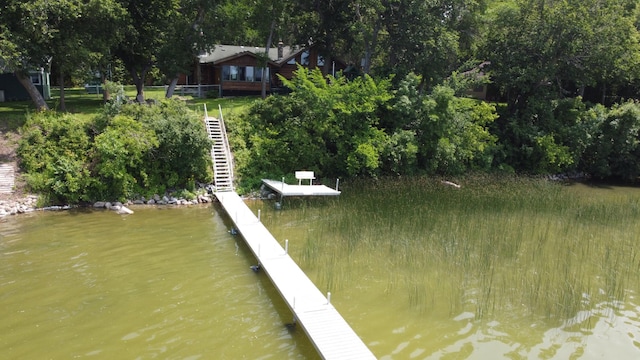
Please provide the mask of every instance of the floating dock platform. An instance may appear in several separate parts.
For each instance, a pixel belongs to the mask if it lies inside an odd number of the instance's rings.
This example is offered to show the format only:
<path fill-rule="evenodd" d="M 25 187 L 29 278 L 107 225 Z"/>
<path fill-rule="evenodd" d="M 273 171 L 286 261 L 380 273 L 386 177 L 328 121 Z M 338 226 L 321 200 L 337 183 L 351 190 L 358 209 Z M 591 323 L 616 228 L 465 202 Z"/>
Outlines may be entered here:
<path fill-rule="evenodd" d="M 262 179 L 262 182 L 269 188 L 282 197 L 301 196 L 338 196 L 341 192 L 324 185 L 293 185 L 287 184 L 282 181 L 271 180 L 267 179 Z"/>

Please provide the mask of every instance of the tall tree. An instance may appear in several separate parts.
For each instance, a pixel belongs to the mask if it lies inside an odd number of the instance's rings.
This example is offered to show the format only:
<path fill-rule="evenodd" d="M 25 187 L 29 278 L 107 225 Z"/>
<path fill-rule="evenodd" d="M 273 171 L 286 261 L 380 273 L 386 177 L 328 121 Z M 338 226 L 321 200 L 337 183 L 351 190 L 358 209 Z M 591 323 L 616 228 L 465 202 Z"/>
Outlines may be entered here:
<path fill-rule="evenodd" d="M 123 34 L 123 40 L 114 48 L 114 53 L 123 63 L 130 75 L 136 88 L 136 101 L 144 103 L 144 85 L 147 73 L 151 70 L 156 60 L 157 51 L 162 47 L 166 32 L 171 25 L 170 18 L 175 15 L 175 11 L 178 5 L 177 1 L 147 0 L 119 0 L 127 12 Z"/>
<path fill-rule="evenodd" d="M 351 0 L 330 0 L 326 1 L 312 0 L 302 0 L 297 3 L 295 20 L 297 31 L 296 39 L 303 44 L 312 44 L 318 49 L 319 55 L 324 58 L 324 64 L 322 70 L 323 74 L 328 74 L 332 61 L 332 57 L 337 55 L 344 54 L 346 49 L 351 48 L 353 41 L 351 27 L 354 17 L 352 14 Z"/>
<path fill-rule="evenodd" d="M 463 62 L 469 57 L 473 55 L 473 46 L 476 36 L 474 29 L 478 15 L 484 8 L 484 1 L 468 0 L 436 0 L 432 1 L 410 0 L 385 0 L 385 27 L 388 35 L 385 39 L 384 47 L 388 49 L 388 72 L 398 74 L 400 78 L 411 71 L 421 75 L 421 88 L 432 86 L 439 83 L 445 78 Z"/>
<path fill-rule="evenodd" d="M 31 81 L 28 75 L 28 71 L 40 68 L 48 68 L 51 55 L 48 49 L 48 41 L 56 30 L 49 25 L 47 4 L 43 1 L 30 1 L 26 2 L 15 0 L 9 0 L 0 10 L 0 23 L 4 24 L 5 31 L 1 32 L 3 48 L 10 51 L 0 53 L 0 58 L 4 64 L 5 71 L 13 72 L 29 94 L 37 110 L 47 110 L 48 106 L 43 97 Z M 56 7 L 55 3 L 49 6 Z"/>
<path fill-rule="evenodd" d="M 171 82 L 166 93 L 167 98 L 171 97 L 177 83 L 179 74 L 189 72 L 200 53 L 211 49 L 218 40 L 222 32 L 219 25 L 218 5 L 222 1 L 210 0 L 182 0 L 180 6 L 173 10 L 174 14 L 170 18 L 171 25 L 165 31 L 161 46 L 157 55 L 157 66 Z"/>
<path fill-rule="evenodd" d="M 65 74 L 70 74 L 78 71 L 91 72 L 109 51 L 110 47 L 119 40 L 119 25 L 125 14 L 124 9 L 115 1 L 91 0 L 86 1 L 78 0 L 66 0 L 58 2 L 59 7 L 49 16 L 49 23 L 58 30 L 51 36 L 50 47 L 50 52 L 52 56 L 52 63 L 56 65 L 58 70 L 60 95 L 59 100 L 60 110 L 66 111 L 64 85 Z"/>
<path fill-rule="evenodd" d="M 43 98 L 28 77 L 28 71 L 40 68 L 50 69 L 51 62 L 56 62 L 62 78 L 65 72 L 69 72 L 90 61 L 90 53 L 108 52 L 108 42 L 116 38 L 115 33 L 118 21 L 124 14 L 118 3 L 112 0 L 62 0 L 53 2 L 44 0 L 16 1 L 11 0 L 4 8 L 0 9 L 0 19 L 5 25 L 2 42 L 6 45 L 11 44 L 10 51 L 1 53 L 2 60 L 7 68 L 14 72 L 30 94 L 38 109 L 48 109 Z M 60 107 L 64 110 L 64 88 L 62 83 Z"/>
<path fill-rule="evenodd" d="M 359 48 L 362 54 L 362 69 L 365 74 L 370 73 L 373 60 L 377 52 L 379 36 L 385 22 L 384 15 L 386 9 L 384 1 L 378 0 L 356 0 L 351 5 L 355 18 L 352 24 L 351 31 L 361 45 Z"/>
<path fill-rule="evenodd" d="M 493 8 L 482 53 L 491 63 L 490 67 L 493 80 L 499 85 L 512 108 L 524 106 L 527 98 L 544 93 L 553 98 L 582 95 L 585 87 L 601 85 L 604 100 L 606 88 L 628 83 L 640 76 L 640 35 L 635 25 L 633 16 L 635 4 L 626 0 L 567 0 L 561 1 L 518 0 Z"/>

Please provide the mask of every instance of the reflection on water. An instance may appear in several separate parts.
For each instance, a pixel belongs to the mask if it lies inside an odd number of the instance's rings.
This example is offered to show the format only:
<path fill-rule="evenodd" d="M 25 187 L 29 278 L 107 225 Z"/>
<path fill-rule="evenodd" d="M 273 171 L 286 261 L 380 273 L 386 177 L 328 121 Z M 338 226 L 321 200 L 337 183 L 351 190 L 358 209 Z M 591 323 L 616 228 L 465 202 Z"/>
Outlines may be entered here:
<path fill-rule="evenodd" d="M 272 301 L 273 290 L 249 269 L 251 259 L 241 242 L 236 255 L 236 239 L 228 234 L 222 219 L 211 206 L 179 209 L 137 209 L 133 216 L 121 216 L 108 211 L 45 213 L 1 219 L 0 229 L 0 353 L 4 359 L 61 359 L 89 357 L 110 359 L 131 358 L 231 359 L 286 358 L 314 358 L 313 349 L 299 334 L 291 333 L 283 326 L 282 316 L 289 316 L 282 304 Z"/>
<path fill-rule="evenodd" d="M 317 359 L 317 354 L 301 330 L 291 332 L 283 325 L 291 321 L 290 313 L 264 273 L 255 274 L 248 268 L 255 262 L 241 239 L 228 234 L 229 222 L 216 206 L 185 208 L 138 208 L 129 217 L 101 211 L 42 213 L 0 219 L 0 357 L 10 359 L 126 358 L 215 359 Z M 310 239 L 323 238 L 327 228 L 319 224 L 336 223 L 333 206 L 350 199 L 346 196 L 335 200 L 319 200 L 275 212 L 270 202 L 249 202 L 254 210 L 262 209 L 262 219 L 278 240 L 289 239 L 291 253 L 323 293 L 332 290 L 332 302 L 379 359 L 628 359 L 640 357 L 640 306 L 638 302 L 638 263 L 627 273 L 624 301 L 602 301 L 583 296 L 583 307 L 569 319 L 552 318 L 530 311 L 529 304 L 497 301 L 494 311 L 479 319 L 476 312 L 478 288 L 464 289 L 458 273 L 435 272 L 440 288 L 413 288 L 430 274 L 415 274 L 411 267 L 385 259 L 368 260 L 358 243 L 353 252 L 333 254 L 330 268 L 304 260 L 305 251 L 324 251 L 326 244 L 314 244 Z M 401 252 L 405 243 L 397 239 L 392 250 L 405 255 L 407 261 L 417 261 L 413 254 Z M 460 303 L 446 302 L 457 295 L 464 300 Z M 385 224 L 385 219 L 374 218 L 374 222 Z"/>
<path fill-rule="evenodd" d="M 640 288 L 640 259 L 634 246 L 640 233 L 640 190 L 611 188 L 603 192 L 580 185 L 573 188 L 526 182 L 495 190 L 480 188 L 453 190 L 431 185 L 386 184 L 381 180 L 374 186 L 359 184 L 349 189 L 345 183 L 340 200 L 290 200 L 280 212 L 271 212 L 271 204 L 257 201 L 250 206 L 262 210 L 263 221 L 277 238 L 289 238 L 290 252 L 321 290 L 332 292 L 332 302 L 380 359 L 550 359 L 640 358 L 639 309 L 634 296 Z"/>

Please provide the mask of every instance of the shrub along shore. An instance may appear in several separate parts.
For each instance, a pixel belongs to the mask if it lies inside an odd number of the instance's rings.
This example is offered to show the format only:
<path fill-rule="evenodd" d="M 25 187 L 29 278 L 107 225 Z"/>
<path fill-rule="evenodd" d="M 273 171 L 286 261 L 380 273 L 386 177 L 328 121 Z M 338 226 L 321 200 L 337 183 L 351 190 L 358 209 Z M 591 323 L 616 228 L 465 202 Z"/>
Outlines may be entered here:
<path fill-rule="evenodd" d="M 116 100 L 105 105 L 103 109 L 90 119 L 67 113 L 45 112 L 30 114 L 21 130 L 22 136 L 17 151 L 28 190 L 40 195 L 40 203 L 44 206 L 48 205 L 93 203 L 97 200 L 115 200 L 124 203 L 129 199 L 153 198 L 155 194 L 167 194 L 170 189 L 176 189 L 174 197 L 191 200 L 197 197 L 196 184 L 210 184 L 213 176 L 210 154 L 211 143 L 203 126 L 201 116 L 191 110 L 181 101 L 167 100 L 153 106 L 122 103 Z"/>
<path fill-rule="evenodd" d="M 521 174 L 534 176 L 565 173 L 583 173 L 594 179 L 638 182 L 640 173 L 640 102 L 629 101 L 607 108 L 602 105 L 585 103 L 579 97 L 538 102 L 530 111 L 513 113 L 501 104 L 479 101 L 462 96 L 469 83 L 448 82 L 422 90 L 420 77 L 409 73 L 404 79 L 374 79 L 366 75 L 350 80 L 343 77 L 323 76 L 319 70 L 300 69 L 292 80 L 282 80 L 291 92 L 254 101 L 241 115 L 224 117 L 233 153 L 239 194 L 257 190 L 261 178 L 280 178 L 301 170 L 313 171 L 318 178 L 365 178 L 421 176 L 459 177 L 469 173 Z M 198 183 L 210 184 L 213 177 L 210 150 L 212 145 L 202 124 L 202 114 L 190 109 L 184 101 L 162 100 L 153 105 L 125 103 L 123 88 L 110 83 L 111 101 L 95 112 L 82 114 L 43 112 L 29 114 L 22 128 L 17 154 L 29 191 L 39 194 L 39 205 L 80 204 L 109 199 L 125 203 L 127 199 L 150 198 L 171 189 L 184 189 L 186 199 L 192 197 Z"/>

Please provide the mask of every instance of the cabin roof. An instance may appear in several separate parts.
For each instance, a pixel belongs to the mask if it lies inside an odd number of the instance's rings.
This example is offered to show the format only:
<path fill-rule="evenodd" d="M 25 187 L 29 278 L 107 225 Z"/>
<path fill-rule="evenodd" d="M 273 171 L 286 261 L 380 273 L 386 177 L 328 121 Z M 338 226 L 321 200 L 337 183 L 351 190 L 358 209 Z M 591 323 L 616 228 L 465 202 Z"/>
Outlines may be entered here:
<path fill-rule="evenodd" d="M 256 54 L 260 54 L 264 53 L 264 47 L 225 45 L 216 45 L 212 51 L 199 56 L 199 63 L 211 63 L 215 64 L 224 62 L 246 55 L 256 57 Z M 279 64 L 283 64 L 300 53 L 307 49 L 299 46 L 289 47 L 291 46 L 283 46 L 283 57 L 278 59 L 278 49 L 277 47 L 269 49 L 269 58 L 272 63 Z"/>

